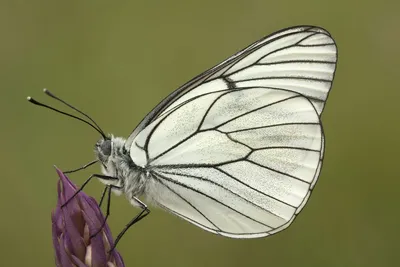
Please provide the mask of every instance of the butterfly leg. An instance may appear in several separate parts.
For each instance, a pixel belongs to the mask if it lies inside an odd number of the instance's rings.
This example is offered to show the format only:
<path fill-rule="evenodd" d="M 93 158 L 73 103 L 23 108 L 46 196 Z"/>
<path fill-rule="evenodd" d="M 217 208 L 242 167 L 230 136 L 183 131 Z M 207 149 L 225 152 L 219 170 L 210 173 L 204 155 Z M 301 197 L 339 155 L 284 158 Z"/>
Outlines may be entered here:
<path fill-rule="evenodd" d="M 105 195 L 109 187 L 106 185 L 104 188 L 103 192 L 102 192 L 99 204 L 98 205 L 100 209 L 103 202 Z"/>
<path fill-rule="evenodd" d="M 112 188 L 121 190 L 123 188 L 114 185 L 110 185 L 110 184 L 106 186 L 101 198 L 99 206 L 100 207 L 104 198 L 106 192 L 108 189 L 107 200 L 107 204 L 106 215 L 102 224 L 100 228 L 93 234 L 89 237 L 91 238 L 95 237 L 101 231 L 105 225 L 108 218 L 110 214 L 111 196 Z"/>
<path fill-rule="evenodd" d="M 95 160 L 93 161 L 92 161 L 78 168 L 71 170 L 67 171 L 63 171 L 64 175 L 65 174 L 76 172 L 80 170 L 86 169 L 88 167 L 98 162 L 99 162 L 99 160 Z"/>
<path fill-rule="evenodd" d="M 99 178 L 105 180 L 110 180 L 114 181 L 118 180 L 118 178 L 110 176 L 103 175 L 97 174 L 92 174 L 82 185 L 65 203 L 61 205 L 61 209 L 62 208 L 68 204 L 79 192 L 81 192 L 84 188 L 89 182 L 93 177 Z"/>
<path fill-rule="evenodd" d="M 115 240 L 114 245 L 111 247 L 110 252 L 113 251 L 117 244 L 120 240 L 122 237 L 130 227 L 141 220 L 145 217 L 150 213 L 150 211 L 147 206 L 147 205 L 137 198 L 135 197 L 132 198 L 139 204 L 139 206 L 142 210 L 139 214 L 134 217 L 124 228 L 118 235 L 116 239 Z"/>

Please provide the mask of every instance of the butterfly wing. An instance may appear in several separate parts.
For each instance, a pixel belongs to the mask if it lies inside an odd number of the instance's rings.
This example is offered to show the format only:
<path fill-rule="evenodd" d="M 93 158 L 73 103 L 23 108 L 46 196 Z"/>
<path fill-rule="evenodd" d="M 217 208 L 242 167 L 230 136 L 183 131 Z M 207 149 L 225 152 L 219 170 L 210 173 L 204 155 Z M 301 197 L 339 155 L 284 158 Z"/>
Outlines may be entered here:
<path fill-rule="evenodd" d="M 141 123 L 128 140 L 132 160 L 147 170 L 150 178 L 146 194 L 161 207 L 204 229 L 230 237 L 249 238 L 264 236 L 275 233 L 287 227 L 305 205 L 318 178 L 323 158 L 324 139 L 320 118 L 334 77 L 337 55 L 335 43 L 327 32 L 319 28 L 306 26 L 286 29 L 260 40 L 184 85 L 161 102 Z"/>
<path fill-rule="evenodd" d="M 229 75 L 241 69 L 251 70 L 253 65 L 253 70 L 259 70 L 264 74 L 263 79 L 247 80 L 253 78 L 249 76 L 245 79 L 235 76 L 241 82 L 236 84 L 237 87 L 243 86 L 254 83 L 263 83 L 267 86 L 276 86 L 296 91 L 311 98 L 318 106 L 319 101 L 319 113 L 321 113 L 331 87 L 335 71 L 337 59 L 337 49 L 334 41 L 328 32 L 320 27 L 312 26 L 295 26 L 278 31 L 257 41 L 215 66 L 197 76 L 177 89 L 160 102 L 139 124 L 130 135 L 126 143 L 126 149 L 130 148 L 135 137 L 173 103 L 178 104 L 192 96 L 202 93 L 203 87 L 198 88 L 199 85 L 211 80 L 224 77 L 229 78 Z M 304 72 L 309 71 L 313 72 L 313 68 L 320 72 L 325 68 L 331 68 L 328 72 L 332 75 L 326 79 L 318 79 L 318 75 L 314 76 L 312 72 L 304 76 Z M 288 73 L 275 73 L 268 72 L 268 65 L 273 65 L 275 64 L 280 65 L 282 71 L 286 69 Z M 271 66 L 274 71 L 279 71 L 278 68 Z M 190 95 L 186 95 L 195 89 L 198 89 Z M 260 69 L 264 64 L 266 71 Z M 303 71 L 297 71 L 301 67 Z M 176 101 L 181 98 L 181 101 Z M 278 79 L 282 77 L 285 79 Z"/>

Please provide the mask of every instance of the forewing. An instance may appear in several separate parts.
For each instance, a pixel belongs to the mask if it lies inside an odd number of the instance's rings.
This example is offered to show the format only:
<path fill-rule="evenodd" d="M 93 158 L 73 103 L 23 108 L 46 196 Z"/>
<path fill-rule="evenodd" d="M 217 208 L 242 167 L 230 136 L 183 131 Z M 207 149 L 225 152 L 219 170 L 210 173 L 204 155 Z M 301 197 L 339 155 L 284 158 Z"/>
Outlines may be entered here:
<path fill-rule="evenodd" d="M 191 98 L 204 94 L 220 90 L 226 87 L 231 89 L 262 86 L 283 89 L 296 92 L 309 98 L 316 107 L 317 113 L 321 114 L 333 80 L 337 58 L 337 49 L 334 41 L 328 32 L 321 28 L 313 26 L 299 26 L 285 29 L 268 36 L 254 43 L 212 68 L 199 75 L 173 92 L 152 110 L 141 122 L 131 134 L 126 143 L 126 149 L 130 148 L 135 137 L 146 127 L 155 120 L 173 109 L 178 107 Z"/>

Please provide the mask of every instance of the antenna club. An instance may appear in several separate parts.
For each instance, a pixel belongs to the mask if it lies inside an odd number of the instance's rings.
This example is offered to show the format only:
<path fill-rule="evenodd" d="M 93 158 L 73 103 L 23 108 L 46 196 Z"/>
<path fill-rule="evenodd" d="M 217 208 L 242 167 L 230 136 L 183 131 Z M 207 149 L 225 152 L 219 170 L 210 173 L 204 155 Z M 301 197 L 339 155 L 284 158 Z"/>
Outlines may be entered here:
<path fill-rule="evenodd" d="M 37 104 L 39 104 L 37 101 L 32 98 L 33 97 L 28 96 L 27 99 L 30 103 Z"/>
<path fill-rule="evenodd" d="M 44 88 L 43 91 L 43 92 L 49 96 L 50 96 L 57 99 L 57 97 L 51 93 L 48 89 Z M 60 101 L 59 98 L 58 100 Z"/>

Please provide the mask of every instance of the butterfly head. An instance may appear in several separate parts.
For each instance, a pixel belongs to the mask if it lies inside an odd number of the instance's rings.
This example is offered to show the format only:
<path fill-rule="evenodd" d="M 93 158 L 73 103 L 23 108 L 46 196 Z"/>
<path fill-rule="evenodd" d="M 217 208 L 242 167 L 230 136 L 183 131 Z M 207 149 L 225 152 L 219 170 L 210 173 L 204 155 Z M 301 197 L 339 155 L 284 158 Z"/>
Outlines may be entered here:
<path fill-rule="evenodd" d="M 96 156 L 103 166 L 107 168 L 107 170 L 110 165 L 115 165 L 116 161 L 122 157 L 124 157 L 127 153 L 124 146 L 125 140 L 125 139 L 119 137 L 115 137 L 111 135 L 105 138 L 100 139 L 95 145 L 95 152 Z"/>
<path fill-rule="evenodd" d="M 112 152 L 112 142 L 111 138 L 106 138 L 104 139 L 100 139 L 95 145 L 95 153 L 98 159 L 104 164 L 105 164 L 108 162 L 108 158 L 111 156 Z"/>

